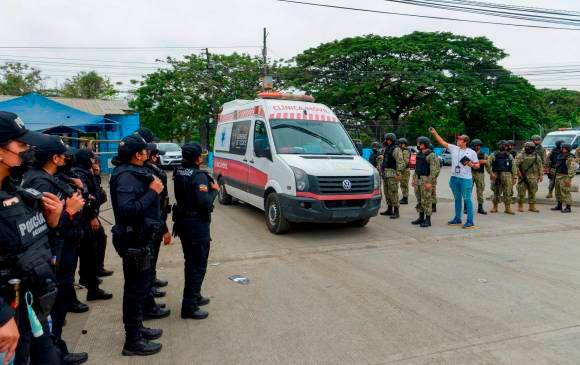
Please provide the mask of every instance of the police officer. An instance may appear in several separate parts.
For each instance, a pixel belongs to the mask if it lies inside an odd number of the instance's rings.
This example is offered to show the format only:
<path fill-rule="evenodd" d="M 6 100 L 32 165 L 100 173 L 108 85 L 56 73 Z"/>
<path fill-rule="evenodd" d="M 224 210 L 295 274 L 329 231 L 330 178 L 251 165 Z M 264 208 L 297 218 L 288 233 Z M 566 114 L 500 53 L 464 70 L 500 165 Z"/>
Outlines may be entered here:
<path fill-rule="evenodd" d="M 63 204 L 58 197 L 50 193 L 41 193 L 33 189 L 23 189 L 17 183 L 21 176 L 21 166 L 23 162 L 23 156 L 29 149 L 29 145 L 37 145 L 45 142 L 47 136 L 26 130 L 24 124 L 15 114 L 0 111 L 0 279 L 0 353 L 4 353 L 6 362 L 15 355 L 15 365 L 38 364 L 56 365 L 61 363 L 57 350 L 50 338 L 47 318 L 51 311 L 57 292 L 52 256 L 48 236 L 49 228 L 57 227 L 62 216 Z M 30 318 L 27 310 L 27 299 L 41 324 L 43 333 L 37 337 L 33 337 Z"/>
<path fill-rule="evenodd" d="M 528 196 L 529 211 L 539 213 L 539 211 L 536 207 L 536 194 L 538 189 L 538 185 L 543 179 L 543 160 L 536 152 L 536 146 L 533 142 L 529 141 L 524 144 L 524 148 L 517 156 L 515 162 L 518 174 L 518 181 L 517 185 L 518 197 L 518 212 L 524 212 L 524 202 L 527 191 Z"/>
<path fill-rule="evenodd" d="M 58 291 L 55 303 L 51 313 L 53 340 L 59 349 L 64 364 L 81 364 L 88 360 L 88 353 L 69 353 L 66 343 L 62 338 L 62 330 L 69 307 L 75 297 L 74 278 L 76 263 L 78 256 L 78 247 L 83 234 L 81 216 L 81 211 L 84 205 L 84 200 L 77 190 L 58 177 L 57 172 L 65 166 L 65 155 L 67 147 L 58 136 L 48 136 L 46 142 L 35 147 L 34 155 L 35 159 L 34 167 L 25 173 L 22 184 L 23 188 L 33 188 L 39 191 L 52 193 L 65 202 L 63 215 L 57 227 L 49 229 L 49 238 L 54 262 L 56 266 L 56 275 L 58 287 Z"/>
<path fill-rule="evenodd" d="M 174 189 L 177 203 L 174 208 L 174 231 L 179 237 L 182 243 L 185 261 L 185 278 L 181 314 L 181 318 L 206 319 L 209 314 L 198 307 L 209 304 L 210 300 L 201 294 L 201 288 L 206 272 L 210 247 L 210 225 L 213 206 L 219 187 L 205 171 L 200 170 L 200 166 L 203 161 L 201 145 L 188 143 L 182 147 L 182 154 L 183 160 L 182 165 L 176 169 L 174 179 Z"/>
<path fill-rule="evenodd" d="M 557 203 L 556 207 L 550 209 L 554 211 L 560 211 L 563 213 L 571 213 L 571 206 L 572 202 L 571 191 L 572 181 L 576 173 L 576 168 L 575 157 L 571 152 L 573 147 L 568 143 L 562 143 L 561 150 L 556 168 L 556 179 L 555 187 Z"/>
<path fill-rule="evenodd" d="M 408 142 L 406 138 L 399 138 L 398 141 L 399 146 L 402 152 L 403 159 L 404 163 L 404 168 L 401 174 L 401 179 L 400 184 L 401 192 L 403 196 L 399 203 L 402 205 L 407 205 L 408 203 L 409 190 L 410 170 L 409 166 L 410 158 L 410 152 L 408 148 Z"/>
<path fill-rule="evenodd" d="M 511 215 L 515 214 L 511 208 L 512 194 L 513 186 L 515 183 L 517 172 L 513 157 L 512 156 L 507 149 L 508 144 L 504 139 L 498 143 L 499 147 L 499 151 L 496 151 L 489 156 L 487 160 L 486 169 L 490 175 L 493 183 L 492 188 L 494 193 L 493 200 L 493 209 L 489 212 L 497 214 L 500 197 L 503 192 L 503 198 L 505 206 L 505 213 Z"/>
<path fill-rule="evenodd" d="M 93 173 L 92 169 L 97 160 L 93 151 L 89 149 L 85 148 L 77 151 L 75 157 L 72 172 L 78 176 L 87 190 L 86 205 L 83 211 L 83 228 L 84 232 L 79 251 L 80 265 L 79 273 L 80 277 L 79 282 L 87 288 L 87 301 L 102 300 L 106 300 L 111 299 L 113 295 L 99 288 L 101 280 L 98 276 L 99 259 L 98 242 L 99 236 L 105 235 L 98 216 L 102 199 L 101 194 L 100 186 Z"/>
<path fill-rule="evenodd" d="M 98 277 L 107 277 L 113 275 L 114 271 L 106 269 L 104 266 L 104 262 L 106 254 L 107 238 L 104 229 L 101 224 L 100 229 L 96 232 L 97 250 L 97 273 Z M 101 170 L 100 165 L 98 160 L 96 159 L 92 165 L 92 170 L 95 180 L 97 188 L 99 191 L 100 200 L 99 204 L 101 206 L 107 202 L 107 195 L 102 185 Z"/>
<path fill-rule="evenodd" d="M 373 142 L 372 147 L 372 152 L 369 158 L 369 162 L 376 168 L 377 168 L 377 159 L 379 155 L 380 145 L 378 142 Z"/>
<path fill-rule="evenodd" d="M 484 209 L 483 205 L 484 203 L 485 181 L 485 166 L 487 162 L 487 156 L 481 151 L 482 143 L 481 139 L 474 139 L 471 144 L 471 148 L 477 153 L 477 157 L 479 161 L 480 167 L 477 169 L 472 169 L 473 181 L 476 188 L 476 192 L 478 203 L 478 214 L 486 215 L 487 213 Z"/>
<path fill-rule="evenodd" d="M 548 170 L 549 186 L 549 190 L 547 196 L 545 197 L 549 199 L 553 197 L 553 192 L 555 187 L 556 177 L 556 169 L 558 165 L 559 158 L 561 151 L 561 146 L 564 142 L 563 140 L 559 140 L 555 142 L 555 147 L 551 150 L 546 159 L 546 167 Z"/>
<path fill-rule="evenodd" d="M 378 163 L 381 167 L 381 171 L 383 172 L 384 190 L 385 199 L 387 204 L 387 210 L 379 214 L 389 216 L 392 219 L 399 219 L 399 200 L 398 196 L 399 182 L 405 166 L 401 149 L 397 145 L 397 136 L 393 133 L 385 133 L 383 153 L 378 158 Z"/>
<path fill-rule="evenodd" d="M 161 344 L 152 341 L 161 337 L 162 330 L 143 327 L 143 317 L 144 303 L 150 290 L 152 273 L 153 247 L 163 229 L 160 213 L 160 195 L 164 188 L 162 182 L 142 166 L 149 159 L 148 144 L 139 136 L 134 134 L 121 139 L 118 150 L 118 156 L 114 159 L 116 166 L 112 173 L 110 183 L 110 194 L 115 220 L 115 225 L 112 230 L 114 247 L 122 259 L 124 276 L 123 311 L 123 320 L 126 336 L 122 354 L 128 356 L 138 355 L 143 356 L 158 353 L 161 349 Z"/>
<path fill-rule="evenodd" d="M 417 201 L 416 209 L 420 217 L 411 223 L 425 228 L 431 226 L 431 219 L 433 199 L 433 186 L 439 172 L 440 168 L 439 160 L 435 153 L 430 149 L 431 143 L 429 138 L 422 136 L 417 139 L 417 144 L 419 151 L 417 155 L 416 165 L 412 183 L 415 190 L 415 194 Z"/>

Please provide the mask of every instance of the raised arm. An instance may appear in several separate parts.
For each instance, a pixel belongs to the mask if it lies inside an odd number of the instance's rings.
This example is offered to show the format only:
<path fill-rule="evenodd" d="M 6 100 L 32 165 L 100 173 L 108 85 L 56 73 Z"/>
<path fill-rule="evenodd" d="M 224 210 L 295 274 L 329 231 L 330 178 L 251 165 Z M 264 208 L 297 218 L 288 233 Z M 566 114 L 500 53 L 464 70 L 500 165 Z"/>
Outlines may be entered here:
<path fill-rule="evenodd" d="M 431 133 L 437 142 L 439 144 L 443 147 L 446 148 L 448 147 L 448 143 L 441 137 L 433 127 L 429 128 L 430 133 Z"/>

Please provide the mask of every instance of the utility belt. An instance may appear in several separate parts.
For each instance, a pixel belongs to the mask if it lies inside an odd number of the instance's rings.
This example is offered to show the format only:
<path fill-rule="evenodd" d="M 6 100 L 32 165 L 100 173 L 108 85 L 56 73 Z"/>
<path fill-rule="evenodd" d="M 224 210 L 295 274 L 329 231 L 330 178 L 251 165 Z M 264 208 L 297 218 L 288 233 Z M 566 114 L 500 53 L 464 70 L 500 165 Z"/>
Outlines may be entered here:
<path fill-rule="evenodd" d="M 118 254 L 123 258 L 130 250 L 137 249 L 141 249 L 150 245 L 153 245 L 162 240 L 164 225 L 162 222 L 152 221 L 146 218 L 144 225 L 139 227 L 135 226 L 127 226 L 118 224 L 113 226 L 112 230 L 113 238 L 113 245 Z"/>
<path fill-rule="evenodd" d="M 192 210 L 183 210 L 179 208 L 177 204 L 174 204 L 172 210 L 172 218 L 173 222 L 177 222 L 184 219 L 194 218 L 207 219 L 209 214 L 205 214 L 198 211 Z"/>
<path fill-rule="evenodd" d="M 154 259 L 154 248 L 153 244 L 149 244 L 144 247 L 136 248 L 127 248 L 123 257 L 126 261 L 126 262 L 134 272 L 142 272 L 150 269 L 153 267 Z"/>

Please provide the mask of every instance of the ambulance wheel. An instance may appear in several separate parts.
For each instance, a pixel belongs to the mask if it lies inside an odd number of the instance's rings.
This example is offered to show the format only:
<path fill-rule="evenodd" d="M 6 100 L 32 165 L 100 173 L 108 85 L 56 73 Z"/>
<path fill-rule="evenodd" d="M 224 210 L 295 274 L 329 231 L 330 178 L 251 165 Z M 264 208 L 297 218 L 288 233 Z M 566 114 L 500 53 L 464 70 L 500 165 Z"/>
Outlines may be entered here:
<path fill-rule="evenodd" d="M 282 212 L 280 201 L 276 193 L 272 193 L 267 196 L 266 200 L 265 213 L 265 217 L 267 226 L 270 231 L 275 234 L 282 234 L 286 232 L 290 229 L 290 224 L 283 215 Z"/>
<path fill-rule="evenodd" d="M 354 221 L 348 223 L 349 226 L 354 227 L 360 227 L 360 228 L 364 227 L 369 223 L 370 219 L 371 218 L 366 218 L 362 219 Z"/>
<path fill-rule="evenodd" d="M 221 205 L 231 205 L 232 203 L 232 196 L 228 194 L 223 179 L 220 179 L 219 184 L 218 196 L 218 200 Z"/>

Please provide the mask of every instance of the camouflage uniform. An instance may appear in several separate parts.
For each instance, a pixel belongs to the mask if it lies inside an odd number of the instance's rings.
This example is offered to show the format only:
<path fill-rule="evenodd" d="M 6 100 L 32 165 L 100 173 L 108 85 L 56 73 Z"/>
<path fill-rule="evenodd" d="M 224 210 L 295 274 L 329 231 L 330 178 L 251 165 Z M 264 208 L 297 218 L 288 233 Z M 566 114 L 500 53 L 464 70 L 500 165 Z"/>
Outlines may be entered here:
<path fill-rule="evenodd" d="M 528 202 L 530 205 L 530 211 L 536 211 L 535 207 L 536 201 L 536 194 L 538 190 L 538 184 L 543 172 L 543 163 L 541 157 L 535 151 L 529 155 L 524 149 L 516 156 L 515 164 L 518 171 L 518 180 L 517 184 L 518 196 L 518 202 L 519 210 L 523 212 L 523 205 L 527 191 L 528 197 Z"/>
<path fill-rule="evenodd" d="M 396 162 L 396 168 L 382 168 L 385 152 L 377 158 L 377 164 L 383 172 L 383 185 L 385 200 L 388 206 L 391 206 L 395 208 L 399 208 L 399 197 L 398 195 L 399 183 L 396 179 L 397 175 L 400 177 L 404 169 L 404 164 L 402 151 L 398 146 L 394 146 L 392 154 Z"/>
<path fill-rule="evenodd" d="M 474 169 L 473 168 L 472 173 L 473 181 L 476 189 L 476 193 L 477 197 L 478 205 L 484 205 L 485 177 L 485 166 L 483 163 L 478 170 Z M 476 152 L 479 160 L 486 160 L 487 156 L 481 152 Z"/>
<path fill-rule="evenodd" d="M 496 151 L 490 155 L 487 159 L 486 169 L 490 175 L 496 174 L 496 181 L 492 181 L 492 190 L 494 194 L 493 198 L 494 208 L 491 212 L 497 212 L 497 206 L 500 200 L 500 197 L 503 193 L 503 199 L 506 209 L 506 213 L 512 214 L 511 208 L 511 204 L 513 185 L 513 179 L 517 173 L 516 167 L 514 163 L 512 155 L 507 151 L 502 152 Z M 500 160 L 500 156 L 502 161 L 506 161 L 506 171 L 495 171 L 494 162 Z"/>
<path fill-rule="evenodd" d="M 440 170 L 440 163 L 436 154 L 428 149 L 418 153 L 427 154 L 426 161 L 429 166 L 429 175 L 425 176 L 417 176 L 417 171 L 413 176 L 413 180 L 414 190 L 417 201 L 416 209 L 418 213 L 422 213 L 428 216 L 432 216 L 432 207 L 434 199 L 434 190 Z M 430 184 L 432 185 L 431 189 L 425 189 L 424 184 Z"/>
<path fill-rule="evenodd" d="M 556 198 L 559 203 L 569 206 L 572 204 L 571 189 L 571 183 L 576 173 L 576 163 L 575 159 L 573 155 L 569 153 L 560 155 L 559 164 L 565 165 L 566 172 L 562 172 L 562 168 L 565 166 L 557 166 L 555 193 L 556 191 Z M 570 181 L 570 186 L 566 186 L 566 182 Z"/>
<path fill-rule="evenodd" d="M 403 198 L 408 198 L 409 194 L 409 190 L 410 170 L 409 166 L 410 158 L 410 151 L 406 148 L 402 150 L 402 154 L 404 162 L 404 169 L 401 174 L 401 179 L 400 183 L 401 191 Z"/>

